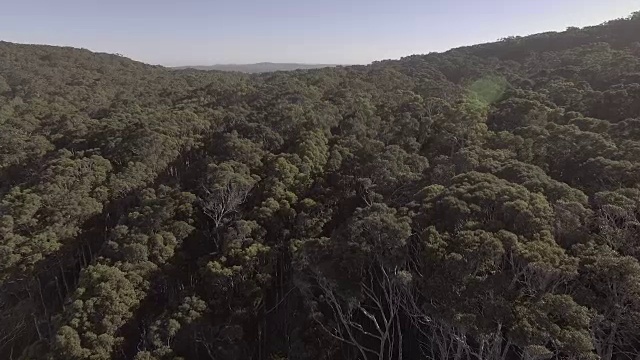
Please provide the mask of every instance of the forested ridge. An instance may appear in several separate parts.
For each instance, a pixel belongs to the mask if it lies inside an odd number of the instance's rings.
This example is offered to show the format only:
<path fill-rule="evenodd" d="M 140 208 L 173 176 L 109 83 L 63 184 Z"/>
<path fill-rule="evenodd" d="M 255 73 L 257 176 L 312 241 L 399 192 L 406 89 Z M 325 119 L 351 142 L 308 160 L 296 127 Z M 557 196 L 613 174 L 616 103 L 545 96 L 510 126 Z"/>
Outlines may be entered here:
<path fill-rule="evenodd" d="M 304 360 L 319 359 L 437 360 L 640 359 L 640 13 L 597 26 L 530 36 L 368 65 L 250 75 L 210 71 L 176 70 L 142 64 L 123 57 L 77 49 L 0 42 L 0 359 L 133 359 L 137 360 L 208 359 Z"/>

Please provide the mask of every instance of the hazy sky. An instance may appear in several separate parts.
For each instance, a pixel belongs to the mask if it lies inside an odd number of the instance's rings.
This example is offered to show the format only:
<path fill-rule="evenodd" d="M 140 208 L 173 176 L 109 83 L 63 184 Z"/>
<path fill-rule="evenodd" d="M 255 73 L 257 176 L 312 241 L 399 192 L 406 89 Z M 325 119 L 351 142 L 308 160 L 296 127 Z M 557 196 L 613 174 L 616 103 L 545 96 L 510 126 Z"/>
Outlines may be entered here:
<path fill-rule="evenodd" d="M 415 54 L 447 50 L 453 47 L 496 40 L 510 35 L 522 35 L 551 30 L 563 30 L 568 26 L 595 25 L 607 20 L 626 16 L 640 9 L 640 0 L 329 0 L 317 1 L 295 0 L 56 0 L 0 0 L 0 40 L 16 42 L 75 46 L 103 52 L 120 53 L 137 60 L 155 64 L 172 65 L 228 63 L 279 62 L 330 63 L 354 64 Z"/>

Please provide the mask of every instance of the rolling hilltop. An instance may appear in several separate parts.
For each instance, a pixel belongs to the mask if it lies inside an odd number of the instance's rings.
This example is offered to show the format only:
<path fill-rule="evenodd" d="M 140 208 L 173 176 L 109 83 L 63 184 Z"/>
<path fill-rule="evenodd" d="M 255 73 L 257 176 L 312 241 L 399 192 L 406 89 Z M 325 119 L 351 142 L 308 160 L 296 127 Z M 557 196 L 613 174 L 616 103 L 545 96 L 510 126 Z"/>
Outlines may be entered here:
<path fill-rule="evenodd" d="M 179 71 L 79 49 L 0 43 L 0 359 L 50 360 L 299 359 L 577 360 L 582 359 L 635 360 L 640 352 L 640 14 L 597 26 L 507 39 L 498 42 L 358 66 L 254 74 L 212 71 Z"/>

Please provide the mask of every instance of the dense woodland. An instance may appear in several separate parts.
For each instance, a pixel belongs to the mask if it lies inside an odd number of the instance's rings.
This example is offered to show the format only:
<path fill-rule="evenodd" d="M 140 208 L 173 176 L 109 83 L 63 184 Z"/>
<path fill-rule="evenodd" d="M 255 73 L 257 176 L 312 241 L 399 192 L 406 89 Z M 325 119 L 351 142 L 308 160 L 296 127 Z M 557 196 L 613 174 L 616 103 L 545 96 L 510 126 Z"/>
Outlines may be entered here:
<path fill-rule="evenodd" d="M 118 359 L 391 360 L 640 359 L 640 13 L 595 27 L 504 39 L 499 42 L 357 66 L 252 75 L 154 67 L 117 56 L 76 49 L 0 42 L 0 359 Z"/>

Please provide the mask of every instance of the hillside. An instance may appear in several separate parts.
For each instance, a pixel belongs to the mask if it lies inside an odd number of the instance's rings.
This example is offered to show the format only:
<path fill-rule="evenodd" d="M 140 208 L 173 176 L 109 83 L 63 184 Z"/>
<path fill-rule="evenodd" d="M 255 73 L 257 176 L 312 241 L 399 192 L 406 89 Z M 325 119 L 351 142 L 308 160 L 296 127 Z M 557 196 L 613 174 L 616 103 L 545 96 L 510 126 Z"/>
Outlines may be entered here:
<path fill-rule="evenodd" d="M 636 360 L 640 345 L 640 18 L 637 14 L 597 26 L 538 35 L 359 66 L 254 74 L 233 72 L 179 71 L 79 49 L 0 43 L 0 359 L 133 359 L 137 360 L 194 359 L 429 359 L 450 360 L 583 359 Z"/>
<path fill-rule="evenodd" d="M 224 71 L 248 73 L 262 73 L 280 71 L 305 70 L 339 66 L 334 64 L 311 64 L 289 63 L 279 63 L 261 62 L 263 63 L 247 64 L 221 64 L 209 66 L 188 66 L 176 67 L 173 69 L 182 70 L 186 69 L 205 70 L 211 70 Z"/>

